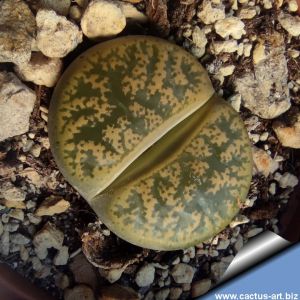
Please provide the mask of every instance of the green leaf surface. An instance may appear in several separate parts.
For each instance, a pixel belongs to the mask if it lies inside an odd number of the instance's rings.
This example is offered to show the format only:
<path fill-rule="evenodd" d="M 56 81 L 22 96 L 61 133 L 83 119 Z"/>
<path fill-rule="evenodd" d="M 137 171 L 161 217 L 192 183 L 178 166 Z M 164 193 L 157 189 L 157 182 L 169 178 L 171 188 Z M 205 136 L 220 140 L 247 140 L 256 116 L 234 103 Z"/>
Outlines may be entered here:
<path fill-rule="evenodd" d="M 52 150 L 57 163 L 64 176 L 82 195 L 90 204 L 103 222 L 115 233 L 134 244 L 148 248 L 169 250 L 184 248 L 204 240 L 223 229 L 239 210 L 239 203 L 246 197 L 251 179 L 251 153 L 248 138 L 239 115 L 223 100 L 215 96 L 207 73 L 197 60 L 178 46 L 157 38 L 141 36 L 130 36 L 116 39 L 97 45 L 81 55 L 69 66 L 56 87 L 52 97 L 49 114 L 49 136 Z"/>

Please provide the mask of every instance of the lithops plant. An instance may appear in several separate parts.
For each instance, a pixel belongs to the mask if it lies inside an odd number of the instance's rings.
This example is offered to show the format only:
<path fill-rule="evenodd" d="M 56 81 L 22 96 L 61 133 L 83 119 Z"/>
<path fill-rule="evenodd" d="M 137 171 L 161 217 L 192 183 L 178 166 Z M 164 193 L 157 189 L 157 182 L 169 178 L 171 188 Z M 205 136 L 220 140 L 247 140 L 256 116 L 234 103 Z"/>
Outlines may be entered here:
<path fill-rule="evenodd" d="M 251 152 L 247 135 L 239 115 L 223 100 L 215 94 L 207 73 L 197 60 L 178 46 L 157 38 L 141 36 L 131 36 L 119 38 L 96 45 L 78 57 L 67 69 L 55 89 L 51 102 L 49 116 L 49 135 L 53 154 L 62 173 L 87 201 L 107 227 L 122 238 L 136 245 L 157 250 L 183 249 L 208 239 L 226 227 L 239 210 L 239 206 L 245 198 L 249 188 L 252 167 Z"/>

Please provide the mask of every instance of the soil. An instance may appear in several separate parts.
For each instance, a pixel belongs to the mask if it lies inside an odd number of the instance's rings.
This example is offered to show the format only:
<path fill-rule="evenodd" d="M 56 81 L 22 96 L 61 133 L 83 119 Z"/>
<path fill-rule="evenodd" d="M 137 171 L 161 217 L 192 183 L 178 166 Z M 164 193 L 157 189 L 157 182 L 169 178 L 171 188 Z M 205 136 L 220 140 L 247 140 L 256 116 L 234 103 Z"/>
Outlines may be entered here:
<path fill-rule="evenodd" d="M 0 182 L 13 181 L 14 185 L 23 188 L 26 192 L 26 201 L 32 200 L 39 206 L 43 199 L 51 195 L 58 195 L 70 202 L 71 208 L 66 212 L 58 215 L 42 217 L 42 222 L 28 230 L 28 225 L 16 221 L 19 225 L 18 232 L 23 233 L 32 240 L 35 234 L 49 221 L 65 234 L 64 245 L 68 246 L 70 257 L 79 252 L 82 246 L 82 237 L 84 232 L 88 233 L 94 225 L 101 232 L 107 230 L 103 224 L 99 225 L 97 217 L 87 203 L 64 179 L 58 170 L 50 150 L 43 146 L 42 140 L 47 138 L 47 125 L 41 114 L 49 107 L 52 89 L 27 83 L 39 95 L 30 122 L 30 132 L 34 143 L 41 145 L 42 151 L 38 157 L 33 156 L 30 151 L 25 153 L 21 138 L 29 139 L 28 134 L 0 142 Z M 235 228 L 227 228 L 215 238 L 196 246 L 196 255 L 189 254 L 185 251 L 160 252 L 140 249 L 122 241 L 110 232 L 109 239 L 109 246 L 96 248 L 96 253 L 90 254 L 90 260 L 94 260 L 99 249 L 105 249 L 102 258 L 109 267 L 125 259 L 132 259 L 133 254 L 139 253 L 139 259 L 125 269 L 118 284 L 131 287 L 145 297 L 164 288 L 179 287 L 184 289 L 180 299 L 191 299 L 191 287 L 176 283 L 169 274 L 165 280 L 162 276 L 162 271 L 158 269 L 152 286 L 139 288 L 135 282 L 136 271 L 146 263 L 158 263 L 170 270 L 177 258 L 195 268 L 193 283 L 201 279 L 210 278 L 214 285 L 216 281 L 211 270 L 211 264 L 236 253 L 234 243 L 239 231 L 246 242 L 244 234 L 254 227 L 280 232 L 284 230 L 278 222 L 285 211 L 292 189 L 283 189 L 277 186 L 274 196 L 269 193 L 270 183 L 276 183 L 273 173 L 266 178 L 261 175 L 254 175 L 249 193 L 248 199 L 257 199 L 252 207 L 244 206 L 240 213 L 248 217 L 250 221 Z M 184 45 L 184 30 L 197 24 L 195 10 L 201 2 L 197 0 L 152 0 L 138 3 L 136 7 L 145 12 L 150 20 L 149 24 L 128 27 L 121 35 L 132 34 L 151 34 L 174 40 L 178 45 Z M 63 273 L 69 277 L 71 287 L 76 284 L 68 263 L 63 266 L 54 266 L 52 260 L 56 252 L 51 250 L 42 264 L 51 268 L 50 275 L 39 279 L 30 260 L 22 261 L 19 251 L 12 252 L 7 256 L 1 256 L 0 261 L 4 262 L 38 286 L 46 290 L 58 299 L 63 299 L 63 290 L 55 280 L 57 274 Z M 299 151 L 281 146 L 272 128 L 272 121 L 258 118 L 258 125 L 252 133 L 260 135 L 267 131 L 270 137 L 265 141 L 259 141 L 256 146 L 270 151 L 272 157 L 283 156 L 283 161 L 280 168 L 280 173 L 288 172 L 300 177 L 300 168 Z M 223 84 L 212 77 L 212 81 L 216 91 L 222 94 L 225 99 L 234 94 L 234 80 L 246 71 L 253 69 L 252 57 L 237 57 L 236 53 L 215 55 L 208 51 L 199 61 L 206 67 L 212 64 L 216 65 L 221 61 L 236 65 L 234 75 L 226 77 Z M 249 38 L 254 35 L 260 36 L 267 35 L 275 29 L 285 36 L 289 49 L 300 50 L 300 40 L 296 38 L 290 39 L 287 34 L 278 24 L 276 17 L 279 11 L 274 8 L 267 11 L 258 1 L 257 4 L 261 10 L 260 15 L 250 20 L 245 20 L 246 35 L 242 38 Z M 300 78 L 299 58 L 288 58 L 289 83 Z M 299 108 L 299 92 L 291 92 L 292 108 L 279 118 L 290 121 Z M 41 178 L 47 178 L 47 183 L 38 188 L 23 175 L 28 168 L 35 170 Z M 65 68 L 80 53 L 91 46 L 93 42 L 86 40 L 63 60 Z M 218 240 L 230 240 L 229 246 L 225 249 L 217 250 Z M 240 113 L 245 121 L 254 115 L 250 111 L 242 107 Z M 219 38 L 214 31 L 207 34 L 208 44 Z M 98 288 L 94 291 L 97 295 L 99 287 L 111 285 L 108 281 L 101 277 Z M 26 247 L 29 251 L 29 256 L 35 256 L 31 240 Z M 10 212 L 10 208 L 1 208 L 0 213 L 1 218 Z M 12 70 L 12 64 L 0 64 L 0 69 Z M 25 215 L 34 212 L 34 208 L 25 208 Z M 225 0 L 226 12 L 230 11 L 231 4 Z M 210 255 L 214 249 L 217 255 Z M 281 9 L 288 10 L 285 4 Z"/>

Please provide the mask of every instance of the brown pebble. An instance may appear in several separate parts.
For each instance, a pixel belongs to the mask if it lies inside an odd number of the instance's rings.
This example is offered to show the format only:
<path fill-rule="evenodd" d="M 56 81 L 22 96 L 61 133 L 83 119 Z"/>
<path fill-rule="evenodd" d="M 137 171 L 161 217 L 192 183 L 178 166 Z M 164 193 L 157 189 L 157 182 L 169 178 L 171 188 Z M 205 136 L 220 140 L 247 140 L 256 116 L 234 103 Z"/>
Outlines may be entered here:
<path fill-rule="evenodd" d="M 123 299 L 137 300 L 139 299 L 139 295 L 131 288 L 122 286 L 118 284 L 113 284 L 113 285 L 105 287 L 102 288 L 98 300 L 125 300 Z"/>

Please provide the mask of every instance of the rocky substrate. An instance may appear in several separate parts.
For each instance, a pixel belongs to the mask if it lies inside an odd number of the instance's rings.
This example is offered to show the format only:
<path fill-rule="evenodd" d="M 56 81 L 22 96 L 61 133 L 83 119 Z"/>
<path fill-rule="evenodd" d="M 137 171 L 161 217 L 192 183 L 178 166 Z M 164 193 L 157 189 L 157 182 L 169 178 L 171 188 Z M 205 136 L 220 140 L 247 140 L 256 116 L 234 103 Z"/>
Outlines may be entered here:
<path fill-rule="evenodd" d="M 299 107 L 300 71 L 300 19 L 297 15 L 298 7 L 296 0 L 231 0 L 176 1 L 156 0 L 148 1 L 134 0 L 122 1 L 92 0 L 61 1 L 49 0 L 3 0 L 0 4 L 0 232 L 0 252 L 2 261 L 59 299 L 187 299 L 201 295 L 206 292 L 216 283 L 236 254 L 250 238 L 265 230 L 281 231 L 278 221 L 287 204 L 300 175 L 299 161 L 295 161 L 295 155 L 300 147 L 300 112 Z M 137 248 L 119 239 L 100 222 L 84 200 L 69 186 L 57 169 L 51 154 L 47 133 L 48 109 L 52 90 L 65 67 L 82 51 L 99 41 L 126 34 L 147 34 L 158 35 L 181 45 L 198 58 L 208 71 L 216 91 L 230 102 L 243 118 L 253 146 L 254 169 L 250 193 L 239 214 L 226 229 L 210 240 L 182 251 L 162 252 Z"/>

